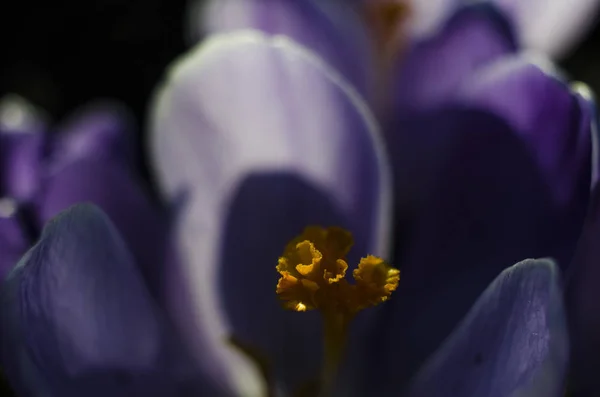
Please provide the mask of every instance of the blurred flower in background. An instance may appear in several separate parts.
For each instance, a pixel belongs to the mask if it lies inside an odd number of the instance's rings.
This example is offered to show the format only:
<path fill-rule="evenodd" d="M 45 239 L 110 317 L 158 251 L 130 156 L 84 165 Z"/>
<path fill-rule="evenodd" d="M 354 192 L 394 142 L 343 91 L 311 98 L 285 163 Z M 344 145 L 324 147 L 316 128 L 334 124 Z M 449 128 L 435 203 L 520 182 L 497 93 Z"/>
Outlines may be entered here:
<path fill-rule="evenodd" d="M 157 299 L 166 255 L 167 223 L 161 207 L 155 202 L 135 169 L 134 121 L 124 106 L 116 102 L 99 101 L 86 105 L 55 127 L 49 124 L 47 115 L 19 96 L 9 94 L 0 103 L 0 144 L 2 212 L 0 218 L 0 270 L 3 279 L 31 246 L 40 238 L 43 225 L 60 212 L 76 203 L 92 202 L 108 214 L 126 242 L 137 265 L 136 272 L 145 285 L 145 290 L 153 299 Z M 107 269 L 103 266 L 94 266 L 96 260 L 103 259 L 109 262 L 113 260 L 109 252 L 102 252 L 101 241 L 91 242 L 99 247 L 95 254 L 84 258 L 91 272 L 78 279 L 83 263 L 77 261 L 78 269 L 65 268 L 69 263 L 62 243 L 47 254 L 59 257 L 59 270 L 48 264 L 39 271 L 51 270 L 47 277 L 37 275 L 39 279 L 48 282 L 46 289 L 24 292 L 19 299 L 36 307 L 27 321 L 14 317 L 14 311 L 19 308 L 5 301 L 11 298 L 8 281 L 3 287 L 2 334 L 3 374 L 8 377 L 19 396 L 38 395 L 49 392 L 53 395 L 69 395 L 69 390 L 76 390 L 74 395 L 80 395 L 79 383 L 70 376 L 68 388 L 60 387 L 60 364 L 54 356 L 49 363 L 41 359 L 49 352 L 35 347 L 36 337 L 57 338 L 45 340 L 45 348 L 53 349 L 61 343 L 76 343 L 77 338 L 68 337 L 68 331 L 91 337 L 96 334 L 85 334 L 84 327 L 93 327 L 89 315 L 101 322 L 95 325 L 101 333 L 107 332 L 107 325 L 101 314 L 85 307 L 86 295 L 95 292 L 113 298 L 117 291 L 105 289 L 99 274 Z M 91 376 L 79 372 L 84 365 L 74 367 L 76 360 L 69 363 L 67 371 L 70 375 Z M 85 340 L 89 347 L 104 349 L 100 338 Z M 115 395 L 99 384 L 96 391 L 100 395 Z M 39 354 L 37 362 L 21 349 L 31 349 Z M 72 283 L 59 283 L 60 278 L 66 271 Z M 91 370 L 110 371 L 110 366 L 98 368 L 87 362 Z M 83 322 L 71 327 L 73 319 L 84 315 Z M 144 324 L 133 318 L 130 323 L 143 328 Z M 128 391 L 126 379 L 119 389 Z M 101 306 L 105 301 L 95 298 L 94 303 Z M 46 377 L 39 377 L 36 371 L 44 371 Z M 20 343 L 20 338 L 28 339 L 29 344 Z M 53 332 L 51 324 L 55 324 L 60 329 Z M 152 331 L 145 327 L 139 336 L 145 333 Z M 52 295 L 58 296 L 61 300 L 53 300 Z M 44 306 L 49 312 L 38 311 Z M 61 349 L 58 356 L 68 353 Z M 110 373 L 113 381 L 118 374 Z M 124 289 L 135 287 L 127 284 Z M 64 317 L 51 319 L 53 315 Z"/>
<path fill-rule="evenodd" d="M 539 0 L 492 0 L 514 22 L 518 36 L 524 47 L 540 51 L 555 58 L 562 58 L 568 55 L 583 37 L 594 27 L 600 2 L 596 0 L 579 0 L 567 2 Z M 393 3 L 402 4 L 411 9 L 405 32 L 413 39 L 423 38 L 434 33 L 454 11 L 458 6 L 484 1 L 478 0 L 430 0 L 422 1 L 400 0 L 354 0 L 355 3 Z M 214 1 L 199 0 L 190 2 L 190 10 L 187 21 L 189 38 L 192 43 L 201 38 L 206 32 L 206 27 L 218 23 L 219 18 L 213 19 L 216 14 L 206 13 L 206 7 L 227 8 Z M 226 18 L 228 24 L 242 23 L 249 14 L 243 11 L 232 10 L 230 16 Z"/>
<path fill-rule="evenodd" d="M 114 221 L 136 253 L 136 257 L 143 262 L 149 277 L 157 277 L 150 268 L 160 261 L 162 238 L 157 237 L 163 233 L 165 222 L 160 208 L 152 199 L 134 167 L 136 162 L 134 121 L 124 106 L 118 103 L 98 101 L 85 106 L 57 125 L 51 126 L 45 113 L 18 95 L 7 95 L 0 102 L 0 160 L 2 165 L 1 196 L 3 212 L 0 243 L 5 254 L 0 261 L 1 276 L 6 273 L 38 237 L 43 225 L 59 212 L 78 202 L 90 201 L 102 208 Z M 148 243 L 152 249 L 144 248 Z"/>
<path fill-rule="evenodd" d="M 55 145 L 74 155 L 77 164 L 58 186 L 52 215 L 76 201 L 95 201 L 107 215 L 90 206 L 76 206 L 48 224 L 39 242 L 13 272 L 3 291 L 3 365 L 11 381 L 26 395 L 186 395 L 180 383 L 198 375 L 190 390 L 213 387 L 206 395 L 261 395 L 267 385 L 286 396 L 319 376 L 322 336 L 314 313 L 285 313 L 277 301 L 275 263 L 285 244 L 308 224 L 340 225 L 354 232 L 353 257 L 373 253 L 390 259 L 403 270 L 399 290 L 389 303 L 356 319 L 336 392 L 344 396 L 406 394 L 410 396 L 498 396 L 520 393 L 536 396 L 560 396 L 564 389 L 569 347 L 559 274 L 574 268 L 573 279 L 586 281 L 572 302 L 594 289 L 588 278 L 595 251 L 584 244 L 570 269 L 597 173 L 595 112 L 589 91 L 582 85 L 569 86 L 548 60 L 518 53 L 519 42 L 506 15 L 487 2 L 450 9 L 431 34 L 394 42 L 402 45 L 382 69 L 378 40 L 389 37 L 380 28 L 404 23 L 403 14 L 385 5 L 336 1 L 220 0 L 206 3 L 199 28 L 211 35 L 173 64 L 151 103 L 149 118 L 152 160 L 165 201 L 173 208 L 173 236 L 178 244 L 165 270 L 166 227 L 136 223 L 153 219 L 136 200 L 126 201 L 134 181 L 106 183 L 99 198 L 87 192 L 105 168 L 119 165 L 113 176 L 127 175 L 119 144 L 97 152 L 83 139 L 54 144 L 43 158 L 56 159 L 59 171 L 71 163 L 53 155 Z M 273 384 L 265 385 L 255 364 L 226 343 L 232 336 L 270 359 Z M 97 153 L 105 162 L 82 177 L 77 176 Z M 37 215 L 48 199 L 33 197 L 32 214 Z M 581 325 L 593 320 L 587 311 L 572 311 Z M 181 354 L 172 319 L 191 357 Z M 557 260 L 530 260 L 508 267 L 529 257 L 551 257 Z M 145 234 L 158 229 L 157 238 Z"/>
<path fill-rule="evenodd" d="M 274 370 L 288 390 L 315 375 L 314 357 L 319 357 L 319 333 L 311 335 L 313 317 L 282 312 L 270 290 L 276 277 L 269 265 L 281 247 L 307 223 L 340 224 L 355 233 L 358 249 L 387 257 L 390 244 L 396 250 L 392 260 L 404 274 L 395 297 L 366 321 L 358 321 L 351 343 L 341 395 L 387 394 L 404 389 L 424 362 L 444 341 L 489 283 L 509 265 L 529 257 L 553 257 L 566 270 L 573 256 L 597 173 L 597 161 L 593 159 L 595 112 L 589 92 L 582 84 L 570 87 L 546 58 L 519 53 L 519 43 L 505 14 L 487 2 L 457 8 L 437 29 L 438 34 L 409 42 L 390 69 L 387 105 L 378 109 L 377 53 L 369 43 L 373 36 L 352 8 L 339 2 L 230 1 L 204 3 L 200 30 L 214 34 L 172 68 L 154 106 L 152 117 L 155 164 L 163 190 L 172 201 L 183 195 L 190 201 L 180 226 L 183 275 L 174 274 L 172 291 L 189 290 L 193 304 L 175 317 L 199 360 L 212 356 L 205 368 L 248 391 L 252 370 L 217 342 L 231 333 L 266 353 L 276 364 Z M 517 322 L 508 327 L 507 317 L 490 315 L 486 324 L 499 334 L 475 336 L 482 323 L 468 320 L 454 335 L 410 386 L 416 395 L 444 395 L 449 388 L 459 395 L 505 395 L 517 387 L 541 395 L 562 394 L 567 364 L 565 322 L 551 288 L 532 299 L 543 306 L 493 305 Z M 539 348 L 533 355 L 510 331 L 526 333 Z M 390 188 L 394 192 L 395 219 L 389 206 Z M 387 157 L 381 150 L 378 136 L 385 136 Z M 388 187 L 387 164 L 391 164 L 393 184 Z M 395 230 L 391 244 L 388 232 L 393 221 Z M 535 317 L 526 310 L 553 315 Z M 262 324 L 275 324 L 266 333 Z M 391 10 L 382 7 L 382 19 Z"/>

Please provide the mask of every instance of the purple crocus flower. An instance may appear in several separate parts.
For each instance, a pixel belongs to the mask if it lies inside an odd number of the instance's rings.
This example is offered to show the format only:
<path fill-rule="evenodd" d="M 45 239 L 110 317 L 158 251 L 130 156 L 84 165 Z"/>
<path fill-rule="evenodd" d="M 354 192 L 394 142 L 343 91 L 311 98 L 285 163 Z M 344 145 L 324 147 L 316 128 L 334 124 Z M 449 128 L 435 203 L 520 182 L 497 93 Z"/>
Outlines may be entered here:
<path fill-rule="evenodd" d="M 49 126 L 43 112 L 19 96 L 9 95 L 0 101 L 0 156 L 2 167 L 1 181 L 2 212 L 0 216 L 0 274 L 3 278 L 39 237 L 45 223 L 74 203 L 92 202 L 108 214 L 127 245 L 129 253 L 136 261 L 142 284 L 149 295 L 156 296 L 166 250 L 166 223 L 160 207 L 151 199 L 134 167 L 135 153 L 132 118 L 123 106 L 115 102 L 97 101 L 85 106 L 56 126 Z M 40 395 L 81 395 L 77 388 L 80 381 L 70 381 L 76 377 L 92 377 L 85 369 L 104 371 L 119 370 L 108 367 L 78 366 L 84 359 L 60 349 L 62 343 L 74 343 L 73 349 L 77 350 L 79 341 L 51 328 L 53 324 L 68 328 L 82 318 L 73 317 L 76 310 L 85 311 L 85 296 L 77 296 L 75 291 L 83 291 L 83 295 L 93 292 L 82 287 L 85 280 L 78 277 L 72 289 L 60 287 L 61 301 L 53 301 L 48 295 L 60 277 L 60 272 L 72 272 L 71 277 L 82 274 L 80 269 L 57 268 L 50 265 L 45 267 L 51 276 L 37 278 L 50 282 L 45 286 L 32 286 L 18 298 L 24 306 L 14 305 L 10 279 L 4 284 L 2 312 L 2 370 L 19 396 Z M 110 260 L 110 255 L 100 249 L 89 261 L 93 269 L 95 260 Z M 36 308 L 23 318 L 16 319 L 15 311 L 22 307 L 30 309 Z M 44 361 L 53 354 L 66 357 L 67 364 L 63 366 L 56 360 Z M 101 385 L 97 385 L 97 395 L 114 395 Z M 86 341 L 95 348 L 104 349 L 98 338 Z M 98 274 L 90 274 L 89 282 L 101 284 Z M 72 332 L 85 333 L 80 326 L 73 326 Z M 67 266 L 69 261 L 65 256 L 59 265 Z M 69 387 L 60 385 L 66 375 Z M 65 316 L 61 318 L 51 318 L 55 312 Z M 119 374 L 113 371 L 111 380 L 118 379 Z M 24 334 L 22 329 L 29 329 L 32 334 Z M 147 334 L 152 336 L 152 329 L 146 329 Z M 88 333 L 85 337 L 94 338 L 94 334 Z"/>
<path fill-rule="evenodd" d="M 3 99 L 0 105 L 0 158 L 2 169 L 0 180 L 0 199 L 2 203 L 0 214 L 0 276 L 4 277 L 6 273 L 38 238 L 43 225 L 61 211 L 78 202 L 87 201 L 95 203 L 111 217 L 125 238 L 149 278 L 156 278 L 157 265 L 164 250 L 161 246 L 164 222 L 158 206 L 151 200 L 134 169 L 135 148 L 133 144 L 132 118 L 121 104 L 104 101 L 95 102 L 83 107 L 56 127 L 49 127 L 43 112 L 16 95 L 9 95 Z"/>
<path fill-rule="evenodd" d="M 411 44 L 395 68 L 390 89 L 390 113 L 377 112 L 386 139 L 392 171 L 396 227 L 393 243 L 396 261 L 404 273 L 396 295 L 370 323 L 382 342 L 367 345 L 372 355 L 380 358 L 365 371 L 361 358 L 352 378 L 363 382 L 362 388 L 352 383 L 353 392 L 381 394 L 407 383 L 426 357 L 431 356 L 484 289 L 507 265 L 529 257 L 554 257 L 564 270 L 571 260 L 587 208 L 591 186 L 596 182 L 597 160 L 592 157 L 594 113 L 590 95 L 583 85 L 568 86 L 553 65 L 542 57 L 520 53 L 509 21 L 489 3 L 460 7 L 433 35 Z M 172 72 L 170 85 L 155 110 L 156 155 L 166 192 L 174 198 L 182 191 L 197 191 L 215 177 L 203 161 L 210 153 L 223 153 L 231 168 L 252 144 L 270 152 L 257 159 L 303 148 L 298 160 L 287 166 L 293 174 L 321 189 L 327 179 L 327 194 L 346 206 L 338 224 L 360 221 L 364 224 L 349 229 L 364 236 L 356 239 L 366 250 L 385 256 L 386 231 L 392 218 L 386 205 L 386 170 L 379 152 L 369 168 L 363 162 L 378 144 L 365 145 L 364 136 L 372 137 L 374 116 L 365 110 L 365 101 L 374 105 L 370 79 L 371 51 L 362 40 L 342 40 L 366 29 L 347 18 L 335 18 L 349 11 L 330 13 L 339 3 L 267 1 L 247 2 L 231 1 L 209 3 L 205 31 L 229 34 L 218 39 L 234 48 L 236 63 L 227 63 L 224 46 L 209 42 Z M 283 330 L 278 338 L 261 334 L 261 322 L 286 324 L 287 319 L 270 296 L 272 311 L 263 321 L 256 321 L 256 301 L 268 283 L 248 282 L 255 269 L 228 271 L 234 260 L 224 259 L 216 279 L 234 281 L 236 272 L 243 272 L 234 297 L 224 296 L 224 329 L 234 329 L 282 363 L 287 352 L 280 346 L 299 324 Z M 290 203 L 293 199 L 274 196 L 266 183 L 252 190 L 256 174 L 269 169 L 269 164 L 256 164 L 256 173 L 244 162 L 243 184 L 233 201 L 269 202 L 269 215 L 288 220 L 276 212 L 277 203 Z M 307 70 L 319 54 L 325 82 L 312 89 L 313 75 L 299 73 L 300 54 L 308 48 L 312 51 L 305 61 Z M 267 216 L 258 215 L 262 239 L 281 239 L 287 225 L 277 226 L 277 237 L 268 236 Z M 193 214 L 200 220 L 191 230 L 213 230 L 200 204 Z M 195 315 L 183 316 L 182 324 L 203 316 L 211 306 L 199 297 Z M 349 111 L 347 102 L 328 100 L 331 92 L 345 92 L 355 110 Z M 337 138 L 345 146 L 325 153 L 324 145 Z M 190 256 L 209 252 L 189 242 L 187 251 Z M 240 230 L 254 219 L 249 217 L 225 229 Z M 314 169 L 328 158 L 339 168 Z M 279 143 L 270 137 L 286 130 L 286 141 Z M 265 31 L 266 38 L 255 31 L 244 38 L 243 28 Z M 234 240 L 247 249 L 260 244 L 245 244 L 238 233 Z M 364 195 L 374 193 L 373 181 L 381 181 L 374 199 Z M 236 117 L 223 122 L 219 115 L 228 112 Z M 220 213 L 198 198 L 208 213 Z M 303 46 L 301 52 L 287 42 L 289 38 Z M 283 102 L 277 92 L 295 93 Z M 218 233 L 220 244 L 232 237 Z M 209 46 L 221 48 L 219 56 L 213 54 Z M 362 124 L 350 117 L 363 114 Z M 366 101 L 353 100 L 358 92 Z M 300 191 L 289 194 L 297 201 Z M 303 214 L 307 222 L 320 223 Z M 181 140 L 171 138 L 180 130 Z M 232 143 L 247 141 L 236 149 Z M 343 113 L 346 123 L 335 115 Z M 200 259 L 184 261 L 195 265 Z M 317 345 L 304 341 L 302 347 Z M 226 85 L 236 90 L 217 89 Z M 201 270 L 189 269 L 190 276 Z M 333 25 L 338 35 L 329 33 Z"/>
<path fill-rule="evenodd" d="M 321 336 L 318 314 L 283 311 L 275 294 L 277 259 L 286 243 L 309 224 L 336 225 L 352 231 L 355 243 L 348 263 L 366 254 L 393 257 L 403 276 L 390 302 L 356 316 L 333 394 L 343 396 L 387 395 L 428 396 L 560 396 L 564 389 L 569 348 L 559 275 L 572 259 L 598 169 L 593 152 L 593 106 L 585 89 L 568 87 L 547 65 L 518 54 L 509 24 L 490 8 L 481 6 L 460 9 L 434 37 L 412 44 L 390 88 L 393 113 L 375 115 L 370 106 L 371 73 L 368 39 L 350 43 L 338 26 L 360 33 L 363 28 L 356 20 L 339 17 L 352 10 L 340 3 L 270 1 L 280 12 L 268 14 L 262 1 L 245 1 L 250 16 L 207 39 L 172 66 L 151 107 L 151 136 L 154 163 L 165 198 L 178 210 L 174 226 L 176 260 L 165 273 L 164 306 L 154 303 L 124 242 L 108 217 L 92 206 L 76 206 L 56 218 L 10 276 L 3 291 L 3 362 L 14 385 L 30 385 L 25 395 L 185 395 L 182 380 L 199 395 L 263 395 L 269 387 L 275 395 L 290 396 L 320 375 Z M 232 337 L 254 357 L 267 356 L 267 371 L 227 342 Z M 188 349 L 190 361 L 182 361 L 178 336 Z M 176 323 L 177 338 L 169 324 Z"/>

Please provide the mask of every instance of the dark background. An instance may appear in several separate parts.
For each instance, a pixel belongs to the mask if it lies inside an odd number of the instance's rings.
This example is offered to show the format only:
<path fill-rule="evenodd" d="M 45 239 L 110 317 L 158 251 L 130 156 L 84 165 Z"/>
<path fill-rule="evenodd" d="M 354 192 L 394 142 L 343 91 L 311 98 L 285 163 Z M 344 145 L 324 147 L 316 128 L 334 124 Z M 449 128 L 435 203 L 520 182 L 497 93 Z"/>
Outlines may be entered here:
<path fill-rule="evenodd" d="M 184 44 L 184 22 L 185 0 L 91 0 L 76 2 L 38 2 L 7 0 L 3 6 L 3 19 L 0 23 L 1 66 L 0 77 L 0 95 L 9 92 L 18 93 L 45 109 L 57 120 L 87 101 L 99 97 L 108 97 L 122 100 L 132 109 L 143 128 L 144 112 L 149 96 L 168 63 L 187 48 Z M 600 29 L 596 28 L 562 65 L 573 78 L 589 83 L 596 92 L 600 92 L 600 55 L 595 51 L 600 43 Z"/>
<path fill-rule="evenodd" d="M 185 50 L 183 25 L 185 0 L 96 0 L 57 2 L 25 1 L 7 0 L 8 12 L 2 11 L 3 20 L 0 24 L 1 65 L 0 78 L 0 95 L 10 92 L 18 93 L 48 111 L 54 120 L 58 120 L 89 100 L 102 97 L 122 100 L 133 110 L 139 121 L 143 120 L 143 116 L 149 95 L 168 63 Z"/>
<path fill-rule="evenodd" d="M 144 116 L 148 98 L 167 65 L 186 48 L 184 44 L 184 20 L 185 0 L 90 0 L 75 2 L 38 2 L 7 0 L 3 5 L 0 27 L 0 96 L 6 93 L 18 93 L 48 111 L 54 120 L 58 120 L 89 100 L 102 97 L 120 99 L 132 109 L 138 121 L 138 131 L 144 131 Z M 600 30 L 597 26 L 561 65 L 574 79 L 587 82 L 595 92 L 600 92 Z M 0 397 L 10 395 L 0 382 Z"/>

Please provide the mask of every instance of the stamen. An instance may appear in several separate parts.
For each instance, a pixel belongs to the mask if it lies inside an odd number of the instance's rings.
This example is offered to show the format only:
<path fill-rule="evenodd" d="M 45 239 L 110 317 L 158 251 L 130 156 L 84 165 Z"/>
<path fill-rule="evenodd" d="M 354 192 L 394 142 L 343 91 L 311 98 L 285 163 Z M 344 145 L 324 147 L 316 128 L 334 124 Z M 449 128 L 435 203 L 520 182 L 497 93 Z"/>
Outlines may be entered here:
<path fill-rule="evenodd" d="M 401 272 L 393 268 L 382 259 L 372 255 L 362 258 L 356 269 L 352 273 L 356 284 L 350 284 L 345 277 L 348 266 L 345 258 L 354 242 L 349 231 L 336 227 L 324 228 L 314 226 L 305 228 L 303 233 L 288 244 L 276 267 L 281 276 L 278 282 L 276 291 L 283 304 L 284 308 L 300 312 L 317 309 L 322 312 L 324 331 L 324 348 L 325 354 L 323 368 L 322 392 L 330 392 L 345 348 L 348 326 L 357 312 L 365 308 L 376 305 L 389 299 L 392 292 L 397 288 Z"/>

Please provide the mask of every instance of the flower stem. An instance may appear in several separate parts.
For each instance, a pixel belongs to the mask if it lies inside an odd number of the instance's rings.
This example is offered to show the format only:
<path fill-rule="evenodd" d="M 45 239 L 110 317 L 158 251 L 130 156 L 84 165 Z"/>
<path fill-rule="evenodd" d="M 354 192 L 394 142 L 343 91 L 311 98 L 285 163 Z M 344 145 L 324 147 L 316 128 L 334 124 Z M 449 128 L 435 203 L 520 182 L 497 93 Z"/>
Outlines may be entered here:
<path fill-rule="evenodd" d="M 324 343 L 324 355 L 322 373 L 322 383 L 321 396 L 331 396 L 335 383 L 340 363 L 342 359 L 347 339 L 347 333 L 348 325 L 351 319 L 345 314 L 337 312 L 327 312 L 323 311 Z"/>

